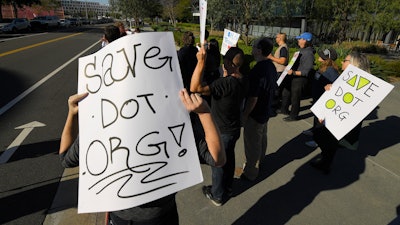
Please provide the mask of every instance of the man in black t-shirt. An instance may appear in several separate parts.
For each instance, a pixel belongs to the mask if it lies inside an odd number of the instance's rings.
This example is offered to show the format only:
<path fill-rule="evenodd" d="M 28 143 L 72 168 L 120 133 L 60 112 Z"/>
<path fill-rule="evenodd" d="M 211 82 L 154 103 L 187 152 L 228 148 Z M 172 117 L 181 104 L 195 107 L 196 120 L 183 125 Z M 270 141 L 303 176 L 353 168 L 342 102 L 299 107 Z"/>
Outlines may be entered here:
<path fill-rule="evenodd" d="M 240 67 L 243 63 L 244 59 L 244 52 L 239 48 L 235 47 L 231 47 L 224 56 L 223 63 L 224 72 L 223 76 L 214 81 L 210 84 L 202 83 L 203 77 L 203 71 L 196 67 L 191 82 L 191 91 L 193 92 L 211 96 L 211 108 L 212 114 L 220 131 L 227 158 L 226 164 L 222 168 L 212 167 L 212 186 L 203 186 L 203 192 L 205 196 L 211 200 L 214 205 L 221 206 L 224 201 L 223 197 L 228 196 L 232 193 L 232 188 L 235 165 L 235 156 L 234 151 L 236 142 L 240 136 L 240 132 L 241 124 L 240 120 L 241 108 L 246 88 L 246 84 L 244 76 L 239 71 Z M 197 55 L 198 65 L 206 63 L 206 53 L 203 46 Z"/>
<path fill-rule="evenodd" d="M 273 48 L 272 41 L 267 38 L 262 38 L 257 40 L 253 46 L 252 54 L 257 63 L 250 72 L 249 77 L 249 91 L 246 100 L 242 121 L 244 128 L 244 142 L 246 161 L 241 178 L 248 180 L 253 180 L 257 178 L 258 174 L 258 165 L 265 155 L 267 147 L 267 124 L 271 107 L 272 96 L 277 87 L 276 80 L 276 69 L 274 65 L 268 57 Z"/>

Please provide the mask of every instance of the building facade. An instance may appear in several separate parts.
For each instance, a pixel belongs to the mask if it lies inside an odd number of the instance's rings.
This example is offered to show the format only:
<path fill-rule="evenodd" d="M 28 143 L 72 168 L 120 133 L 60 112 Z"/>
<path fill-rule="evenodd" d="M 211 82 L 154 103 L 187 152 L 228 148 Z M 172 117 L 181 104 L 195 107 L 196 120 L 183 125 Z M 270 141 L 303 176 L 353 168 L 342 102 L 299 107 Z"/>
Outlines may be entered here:
<path fill-rule="evenodd" d="M 108 14 L 110 9 L 109 5 L 105 5 L 101 4 L 98 2 L 82 1 L 74 0 L 60 0 L 62 6 L 64 10 L 65 15 L 67 16 L 77 17 L 77 16 L 89 18 L 98 17 L 104 17 Z"/>
<path fill-rule="evenodd" d="M 91 18 L 96 19 L 99 17 L 104 17 L 108 14 L 110 10 L 110 6 L 102 4 L 98 2 L 81 1 L 71 0 L 60 0 L 61 5 L 62 6 L 52 10 L 46 9 L 42 9 L 41 5 L 25 6 L 17 9 L 17 15 L 15 15 L 12 5 L 2 5 L 1 9 L 3 18 L 5 19 L 18 18 L 23 18 L 32 19 L 37 16 L 53 16 L 53 15 L 57 16 L 61 19 L 67 17 L 76 17 Z"/>

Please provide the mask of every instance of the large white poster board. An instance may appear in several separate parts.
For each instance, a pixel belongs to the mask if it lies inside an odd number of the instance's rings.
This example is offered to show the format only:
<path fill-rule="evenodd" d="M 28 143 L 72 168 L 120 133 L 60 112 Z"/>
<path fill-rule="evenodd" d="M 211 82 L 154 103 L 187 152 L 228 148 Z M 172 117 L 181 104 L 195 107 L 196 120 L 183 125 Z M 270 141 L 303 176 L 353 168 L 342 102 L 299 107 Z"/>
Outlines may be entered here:
<path fill-rule="evenodd" d="M 297 59 L 299 55 L 300 51 L 296 51 L 288 64 L 285 68 L 281 75 L 280 76 L 277 81 L 277 84 L 279 87 L 286 76 L 288 72 L 292 67 L 297 60 Z"/>
<path fill-rule="evenodd" d="M 311 110 L 319 119 L 324 119 L 326 128 L 339 140 L 349 132 L 371 112 L 390 92 L 394 86 L 352 65 L 349 65 L 346 69 L 336 80 L 332 85 L 331 90 L 325 92 L 312 107 Z"/>
<path fill-rule="evenodd" d="M 191 125 L 189 115 L 180 100 L 178 93 L 183 87 L 173 36 L 171 32 L 152 32 L 125 36 L 111 43 L 96 53 L 79 59 L 78 93 L 90 92 L 89 96 L 79 104 L 80 166 L 78 212 L 83 213 L 120 210 L 140 205 L 157 199 L 199 183 L 203 180 Z"/>
<path fill-rule="evenodd" d="M 236 46 L 240 36 L 241 35 L 237 33 L 227 29 L 224 29 L 224 33 L 223 40 L 221 48 L 221 51 L 220 51 L 222 55 L 225 55 L 229 48 L 233 46 L 234 47 Z"/>

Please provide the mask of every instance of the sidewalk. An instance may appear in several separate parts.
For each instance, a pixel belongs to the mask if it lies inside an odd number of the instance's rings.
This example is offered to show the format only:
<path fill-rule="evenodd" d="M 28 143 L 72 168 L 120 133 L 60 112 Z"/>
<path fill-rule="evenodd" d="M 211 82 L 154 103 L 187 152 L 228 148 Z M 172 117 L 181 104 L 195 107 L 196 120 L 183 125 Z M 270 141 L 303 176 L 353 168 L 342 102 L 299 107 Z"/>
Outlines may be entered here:
<path fill-rule="evenodd" d="M 246 182 L 235 180 L 233 197 L 221 207 L 217 207 L 204 197 L 201 191 L 201 186 L 211 184 L 211 169 L 207 166 L 202 166 L 204 182 L 200 184 L 179 192 L 177 196 L 178 211 L 181 225 L 253 225 L 262 224 L 281 225 L 285 224 L 300 225 L 335 225 L 340 224 L 361 225 L 388 225 L 400 224 L 400 137 L 399 133 L 400 125 L 400 83 L 396 83 L 395 87 L 374 112 L 364 121 L 360 139 L 360 148 L 355 151 L 344 149 L 338 150 L 330 175 L 325 175 L 309 166 L 309 161 L 319 154 L 320 150 L 307 147 L 303 143 L 311 139 L 300 133 L 312 126 L 312 115 L 309 110 L 310 100 L 302 100 L 302 120 L 294 122 L 284 122 L 282 114 L 270 119 L 268 129 L 268 147 L 267 154 L 261 168 L 262 172 L 256 182 Z M 44 225 L 104 224 L 104 214 L 76 214 L 76 196 L 77 188 L 76 171 L 68 171 L 76 176 L 63 175 L 74 182 L 61 182 L 57 195 L 46 219 Z M 243 141 L 240 137 L 236 147 L 236 167 L 240 168 L 244 162 Z"/>

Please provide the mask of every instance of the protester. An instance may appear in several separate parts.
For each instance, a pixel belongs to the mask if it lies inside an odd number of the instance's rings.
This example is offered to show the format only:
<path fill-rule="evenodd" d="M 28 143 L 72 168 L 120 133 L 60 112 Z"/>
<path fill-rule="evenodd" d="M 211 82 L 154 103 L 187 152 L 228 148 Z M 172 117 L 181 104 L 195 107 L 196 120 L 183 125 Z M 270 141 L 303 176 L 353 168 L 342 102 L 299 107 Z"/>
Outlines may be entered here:
<path fill-rule="evenodd" d="M 133 32 L 133 34 L 141 33 L 141 31 L 139 27 L 136 27 Z"/>
<path fill-rule="evenodd" d="M 316 159 L 316 160 L 311 162 L 311 166 L 327 174 L 330 172 L 330 168 L 337 150 L 339 146 L 339 142 L 328 129 L 324 126 L 320 126 L 319 128 L 314 130 L 314 139 L 320 148 L 321 150 L 321 156 Z M 346 56 L 342 63 L 342 70 L 345 70 L 349 64 L 351 64 L 365 71 L 370 72 L 370 66 L 368 58 L 363 54 L 356 52 L 352 52 Z M 347 143 L 348 148 L 354 149 L 358 149 L 358 142 L 362 124 L 362 121 L 357 125 L 347 134 L 339 141 Z M 331 87 L 331 84 L 327 84 L 325 87 L 325 91 L 329 91 Z M 323 124 L 324 120 L 319 123 Z"/>
<path fill-rule="evenodd" d="M 285 79 L 283 90 L 282 95 L 282 103 L 281 110 L 278 112 L 289 116 L 282 119 L 285 121 L 295 121 L 299 119 L 298 117 L 300 110 L 300 103 L 302 95 L 305 91 L 307 86 L 308 77 L 313 75 L 314 71 L 314 57 L 315 51 L 312 45 L 312 33 L 305 32 L 295 38 L 298 40 L 298 44 L 300 48 L 300 53 L 298 58 L 293 66 L 291 70 L 289 70 Z M 289 107 L 291 104 L 291 109 L 289 113 Z"/>
<path fill-rule="evenodd" d="M 193 92 L 211 96 L 211 108 L 212 114 L 216 121 L 217 126 L 219 127 L 227 159 L 226 164 L 222 168 L 212 167 L 212 185 L 203 187 L 203 192 L 205 196 L 211 200 L 214 205 L 221 206 L 225 202 L 223 198 L 229 196 L 232 192 L 232 188 L 235 165 L 235 156 L 234 151 L 236 142 L 240 136 L 240 129 L 241 127 L 240 118 L 242 102 L 245 94 L 246 84 L 244 76 L 239 70 L 244 60 L 244 53 L 240 48 L 232 47 L 227 52 L 223 60 L 223 65 L 224 71 L 223 76 L 208 85 L 202 82 L 204 73 L 196 68 L 191 81 L 191 91 Z M 198 65 L 206 63 L 206 56 L 204 46 L 197 54 Z"/>
<path fill-rule="evenodd" d="M 268 58 L 272 50 L 273 46 L 272 42 L 267 38 L 260 38 L 253 44 L 252 55 L 257 63 L 250 72 L 249 77 L 249 90 L 246 99 L 242 120 L 244 128 L 244 144 L 246 160 L 241 178 L 248 180 L 253 180 L 257 178 L 259 170 L 259 164 L 265 155 L 267 147 L 267 123 L 269 119 L 269 111 L 271 107 L 271 97 L 274 93 L 277 87 L 276 80 L 276 69 L 273 63 Z"/>
<path fill-rule="evenodd" d="M 104 28 L 104 33 L 102 39 L 101 38 L 102 42 L 101 47 L 103 47 L 115 40 L 121 37 L 120 34 L 119 28 L 113 25 L 109 25 Z"/>
<path fill-rule="evenodd" d="M 120 32 L 120 36 L 122 37 L 127 35 L 126 28 L 125 30 L 125 25 L 122 23 L 124 22 L 118 21 L 116 22 L 115 22 L 114 26 L 118 27 Z"/>
<path fill-rule="evenodd" d="M 220 77 L 220 73 L 221 55 L 219 51 L 219 44 L 217 40 L 215 39 L 211 39 L 207 44 L 207 51 L 206 64 L 203 78 L 203 82 L 204 82 L 208 85 L 209 85 Z M 203 95 L 202 97 L 206 100 L 211 107 L 212 107 L 211 102 L 211 96 Z M 208 32 L 206 32 L 207 36 Z"/>
<path fill-rule="evenodd" d="M 207 49 L 207 54 L 205 72 L 204 76 L 204 80 L 207 84 L 211 84 L 214 81 L 220 77 L 219 74 L 219 69 L 221 62 L 221 55 L 219 51 L 219 44 L 217 40 L 215 39 L 211 39 L 207 44 L 208 48 Z"/>
<path fill-rule="evenodd" d="M 179 92 L 179 96 L 186 109 L 197 114 L 201 126 L 193 124 L 193 128 L 197 149 L 201 160 L 214 167 L 220 167 L 224 165 L 226 161 L 226 157 L 223 146 L 220 134 L 212 116 L 208 105 L 199 95 L 195 94 L 189 95 L 185 89 Z M 179 220 L 175 198 L 175 194 L 171 194 L 154 201 L 135 207 L 110 213 L 110 217 L 113 225 L 127 224 L 138 225 L 170 225 L 179 224 Z M 64 167 L 74 167 L 79 165 L 78 108 L 78 103 L 88 96 L 88 93 L 72 95 L 68 101 L 69 110 L 65 125 L 62 133 L 59 152 L 61 162 Z M 197 66 L 200 71 L 204 70 L 204 63 Z"/>
<path fill-rule="evenodd" d="M 183 35 L 182 37 L 183 47 L 179 49 L 178 54 L 178 58 L 184 86 L 189 92 L 191 79 L 194 70 L 196 66 L 197 62 L 196 53 L 197 55 L 198 49 L 194 46 L 195 42 L 195 38 L 193 33 L 189 31 L 186 31 Z"/>
<path fill-rule="evenodd" d="M 276 81 L 285 69 L 288 64 L 289 58 L 289 51 L 286 42 L 287 36 L 286 38 L 286 33 L 278 33 L 275 38 L 276 42 L 278 45 L 278 47 L 275 52 L 273 56 L 271 53 L 268 57 L 273 63 L 275 65 L 277 72 L 277 76 Z M 276 110 L 280 108 L 281 104 L 281 100 L 283 88 L 283 85 L 280 85 L 275 92 L 273 96 L 272 106 L 272 110 L 271 114 L 272 116 L 276 115 Z"/>
<path fill-rule="evenodd" d="M 334 62 L 337 58 L 337 52 L 332 48 L 327 48 L 325 49 L 321 49 L 317 52 L 319 56 L 317 60 L 321 63 L 319 70 L 316 72 L 312 81 L 312 95 L 313 103 L 315 103 L 325 91 L 324 87 L 328 84 L 332 83 L 337 79 L 339 75 L 338 67 Z M 314 116 L 313 127 L 307 130 L 303 131 L 303 135 L 304 134 L 308 136 L 313 136 L 313 130 L 319 125 L 318 118 Z M 318 147 L 317 143 L 313 140 L 305 142 L 305 144 L 310 147 Z"/>

